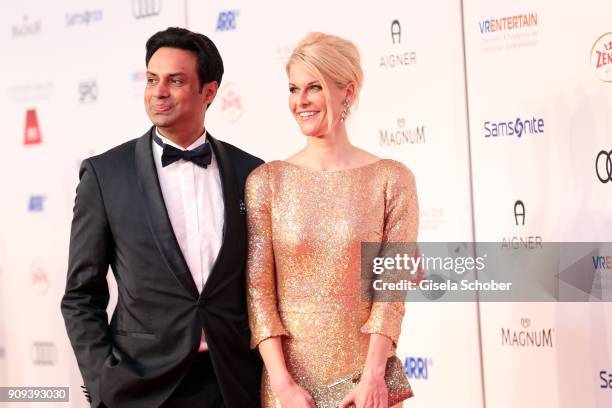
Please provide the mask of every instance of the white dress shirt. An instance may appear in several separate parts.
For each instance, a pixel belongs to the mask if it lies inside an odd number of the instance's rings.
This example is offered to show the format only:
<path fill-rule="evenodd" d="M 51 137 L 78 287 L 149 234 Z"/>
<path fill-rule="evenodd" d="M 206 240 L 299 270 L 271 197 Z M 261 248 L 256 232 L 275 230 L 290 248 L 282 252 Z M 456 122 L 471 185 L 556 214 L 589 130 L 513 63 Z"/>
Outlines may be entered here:
<path fill-rule="evenodd" d="M 153 141 L 153 154 L 159 181 L 166 208 L 177 240 L 190 271 L 199 293 L 201 293 L 217 257 L 222 243 L 224 222 L 224 206 L 219 168 L 213 153 L 211 164 L 204 168 L 182 159 L 162 168 L 161 158 L 163 151 L 162 147 Z M 181 150 L 192 150 L 206 142 L 206 132 L 186 149 L 179 146 L 163 136 L 156 128 L 156 133 L 164 143 Z M 203 330 L 199 350 L 204 351 L 209 350 Z"/>

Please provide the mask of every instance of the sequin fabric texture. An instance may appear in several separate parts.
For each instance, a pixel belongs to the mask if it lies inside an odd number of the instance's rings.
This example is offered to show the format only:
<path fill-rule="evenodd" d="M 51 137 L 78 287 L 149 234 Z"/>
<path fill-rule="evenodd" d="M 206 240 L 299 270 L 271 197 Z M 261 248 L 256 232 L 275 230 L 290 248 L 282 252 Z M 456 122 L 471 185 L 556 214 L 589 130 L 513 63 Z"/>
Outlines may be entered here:
<path fill-rule="evenodd" d="M 404 302 L 374 302 L 361 300 L 360 242 L 416 242 L 418 225 L 418 208 L 414 176 L 404 165 L 392 160 L 384 159 L 355 169 L 332 171 L 319 171 L 307 169 L 280 160 L 264 164 L 251 173 L 246 185 L 247 222 L 249 238 L 247 265 L 247 299 L 251 331 L 251 347 L 255 348 L 263 339 L 281 335 L 286 364 L 295 381 L 307 390 L 313 390 L 363 368 L 369 344 L 369 334 L 378 333 L 391 338 L 397 345 L 404 311 Z M 262 407 L 281 407 L 270 388 L 268 376 L 264 369 L 262 385 Z"/>

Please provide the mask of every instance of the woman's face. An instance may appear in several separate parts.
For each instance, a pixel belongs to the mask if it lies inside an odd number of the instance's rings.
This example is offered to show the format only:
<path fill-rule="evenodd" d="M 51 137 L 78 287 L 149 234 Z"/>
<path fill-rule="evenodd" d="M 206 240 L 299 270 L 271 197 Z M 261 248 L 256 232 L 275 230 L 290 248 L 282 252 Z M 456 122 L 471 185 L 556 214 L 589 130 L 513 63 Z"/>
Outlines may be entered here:
<path fill-rule="evenodd" d="M 289 108 L 295 119 L 300 127 L 302 133 L 307 136 L 322 137 L 328 132 L 328 115 L 332 115 L 332 129 L 340 124 L 340 114 L 343 108 L 343 103 L 345 99 L 345 92 L 329 81 L 323 84 L 307 71 L 298 65 L 291 65 L 289 72 Z M 329 90 L 331 106 L 334 112 L 328 112 L 325 94 L 322 86 L 326 86 Z"/>

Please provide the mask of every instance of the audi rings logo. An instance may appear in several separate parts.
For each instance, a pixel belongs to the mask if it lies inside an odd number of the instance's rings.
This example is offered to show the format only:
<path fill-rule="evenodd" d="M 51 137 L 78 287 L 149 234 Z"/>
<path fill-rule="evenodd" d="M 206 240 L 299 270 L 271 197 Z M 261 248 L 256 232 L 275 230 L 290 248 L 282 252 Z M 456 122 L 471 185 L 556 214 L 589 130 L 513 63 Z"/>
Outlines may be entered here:
<path fill-rule="evenodd" d="M 603 150 L 598 153 L 596 157 L 595 166 L 597 176 L 599 180 L 603 183 L 612 182 L 612 150 L 607 152 Z"/>
<path fill-rule="evenodd" d="M 134 18 L 139 19 L 156 16 L 160 15 L 161 9 L 161 0 L 132 0 L 132 10 Z"/>

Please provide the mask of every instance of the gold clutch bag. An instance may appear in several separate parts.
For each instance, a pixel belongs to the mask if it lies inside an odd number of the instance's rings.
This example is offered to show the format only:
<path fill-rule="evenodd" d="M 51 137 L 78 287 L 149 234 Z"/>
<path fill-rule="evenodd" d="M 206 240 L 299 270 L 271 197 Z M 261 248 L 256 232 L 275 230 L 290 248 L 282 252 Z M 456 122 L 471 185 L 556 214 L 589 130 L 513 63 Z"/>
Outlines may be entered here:
<path fill-rule="evenodd" d="M 311 394 L 316 403 L 317 408 L 337 408 L 346 396 L 354 389 L 361 379 L 362 373 L 362 369 L 356 372 L 330 384 L 319 387 L 311 391 Z M 398 357 L 392 356 L 387 361 L 385 373 L 385 381 L 388 391 L 388 404 L 390 407 L 414 395 L 404 371 L 403 366 Z"/>

